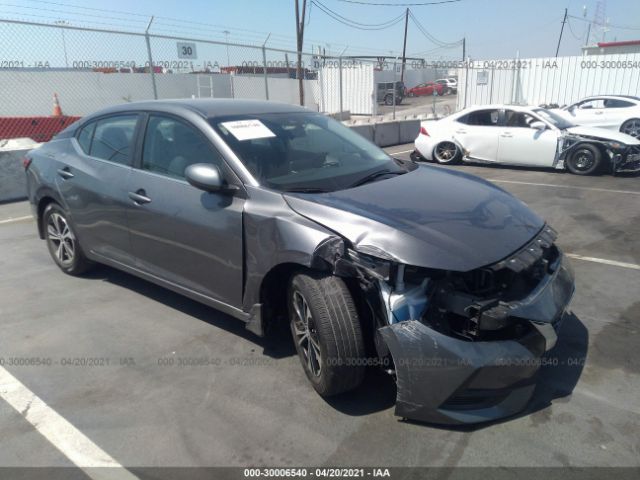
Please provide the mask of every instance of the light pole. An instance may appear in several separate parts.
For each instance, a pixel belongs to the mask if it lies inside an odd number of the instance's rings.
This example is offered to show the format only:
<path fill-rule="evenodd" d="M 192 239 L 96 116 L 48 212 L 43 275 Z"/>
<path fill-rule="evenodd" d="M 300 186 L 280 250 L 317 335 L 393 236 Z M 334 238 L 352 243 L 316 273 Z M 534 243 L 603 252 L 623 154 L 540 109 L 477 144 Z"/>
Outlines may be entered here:
<path fill-rule="evenodd" d="M 65 30 L 63 26 L 68 25 L 69 25 L 69 22 L 64 20 L 58 20 L 54 22 L 54 24 L 62 26 L 61 31 L 63 47 L 65 63 L 65 68 L 68 68 L 68 61 L 66 45 L 65 32 Z"/>
<path fill-rule="evenodd" d="M 227 30 L 223 31 L 224 35 L 225 33 L 226 47 L 227 65 L 227 67 L 230 67 L 229 51 L 228 36 L 231 33 Z"/>

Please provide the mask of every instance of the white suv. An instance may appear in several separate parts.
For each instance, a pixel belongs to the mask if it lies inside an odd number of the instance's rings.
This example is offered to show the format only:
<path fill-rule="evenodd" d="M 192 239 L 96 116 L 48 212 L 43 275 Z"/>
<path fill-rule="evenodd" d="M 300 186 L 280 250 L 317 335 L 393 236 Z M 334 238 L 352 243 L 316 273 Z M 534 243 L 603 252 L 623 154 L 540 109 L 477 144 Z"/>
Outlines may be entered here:
<path fill-rule="evenodd" d="M 452 78 L 447 78 L 445 79 L 441 79 L 435 80 L 435 83 L 444 85 L 443 86 L 443 95 L 452 94 L 458 93 L 457 92 L 457 80 Z"/>

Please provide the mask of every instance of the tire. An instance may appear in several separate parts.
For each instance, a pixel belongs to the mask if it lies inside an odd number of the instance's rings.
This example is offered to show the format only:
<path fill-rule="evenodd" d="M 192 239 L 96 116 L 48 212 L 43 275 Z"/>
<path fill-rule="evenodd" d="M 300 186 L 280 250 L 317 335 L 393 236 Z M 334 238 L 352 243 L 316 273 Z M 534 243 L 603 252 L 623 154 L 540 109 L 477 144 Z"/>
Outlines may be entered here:
<path fill-rule="evenodd" d="M 57 266 L 64 272 L 70 275 L 79 275 L 90 269 L 94 264 L 85 257 L 69 220 L 69 215 L 61 206 L 55 203 L 50 203 L 44 210 L 42 218 L 44 235 L 48 248 L 50 254 Z"/>
<path fill-rule="evenodd" d="M 324 397 L 335 395 L 354 389 L 362 382 L 365 370 L 364 366 L 365 348 L 358 313 L 349 291 L 343 280 L 337 277 L 313 272 L 295 274 L 290 284 L 288 294 L 288 304 L 291 330 L 299 357 L 307 377 L 317 392 Z"/>
<path fill-rule="evenodd" d="M 459 162 L 461 156 L 460 151 L 458 147 L 455 143 L 448 141 L 444 141 L 437 144 L 433 151 L 433 157 L 437 163 L 442 164 L 455 164 Z"/>
<path fill-rule="evenodd" d="M 567 168 L 571 173 L 579 175 L 590 175 L 598 171 L 600 167 L 602 155 L 599 149 L 593 145 L 584 143 L 576 146 L 569 155 L 565 163 Z"/>
<path fill-rule="evenodd" d="M 394 105 L 393 104 L 393 95 L 388 94 L 384 97 L 384 101 L 385 105 L 390 106 Z"/>
<path fill-rule="evenodd" d="M 622 124 L 620 128 L 620 132 L 625 133 L 634 137 L 640 139 L 640 118 L 633 118 L 626 121 Z"/>

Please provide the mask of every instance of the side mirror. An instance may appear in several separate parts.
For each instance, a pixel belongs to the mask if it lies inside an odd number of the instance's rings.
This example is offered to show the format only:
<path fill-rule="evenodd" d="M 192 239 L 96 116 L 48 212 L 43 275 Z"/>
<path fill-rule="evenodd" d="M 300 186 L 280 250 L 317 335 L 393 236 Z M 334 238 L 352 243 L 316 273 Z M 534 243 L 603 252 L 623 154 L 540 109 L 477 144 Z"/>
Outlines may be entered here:
<path fill-rule="evenodd" d="M 544 130 L 547 128 L 545 123 L 541 121 L 535 121 L 530 124 L 530 127 L 539 130 Z"/>
<path fill-rule="evenodd" d="M 197 164 L 192 164 L 185 169 L 185 176 L 188 183 L 197 188 L 209 192 L 235 192 L 237 187 L 227 185 L 222 176 L 218 167 L 214 165 L 202 163 Z"/>

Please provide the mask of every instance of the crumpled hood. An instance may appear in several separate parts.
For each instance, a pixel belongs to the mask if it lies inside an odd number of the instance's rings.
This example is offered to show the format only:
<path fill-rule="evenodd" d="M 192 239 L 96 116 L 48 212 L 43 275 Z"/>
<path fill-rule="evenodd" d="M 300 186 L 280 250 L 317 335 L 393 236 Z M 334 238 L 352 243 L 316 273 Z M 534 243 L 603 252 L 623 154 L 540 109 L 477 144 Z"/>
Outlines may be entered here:
<path fill-rule="evenodd" d="M 293 210 L 346 238 L 358 251 L 381 257 L 387 256 L 401 263 L 422 267 L 459 271 L 466 271 L 497 262 L 523 246 L 542 228 L 545 223 L 522 202 L 498 187 L 478 177 L 444 168 L 421 165 L 414 171 L 347 190 L 318 194 L 285 194 L 284 198 Z"/>
<path fill-rule="evenodd" d="M 616 131 L 597 127 L 577 126 L 566 129 L 569 133 L 582 136 L 594 137 L 605 140 L 617 142 L 628 145 L 640 145 L 640 140 L 630 135 Z"/>

